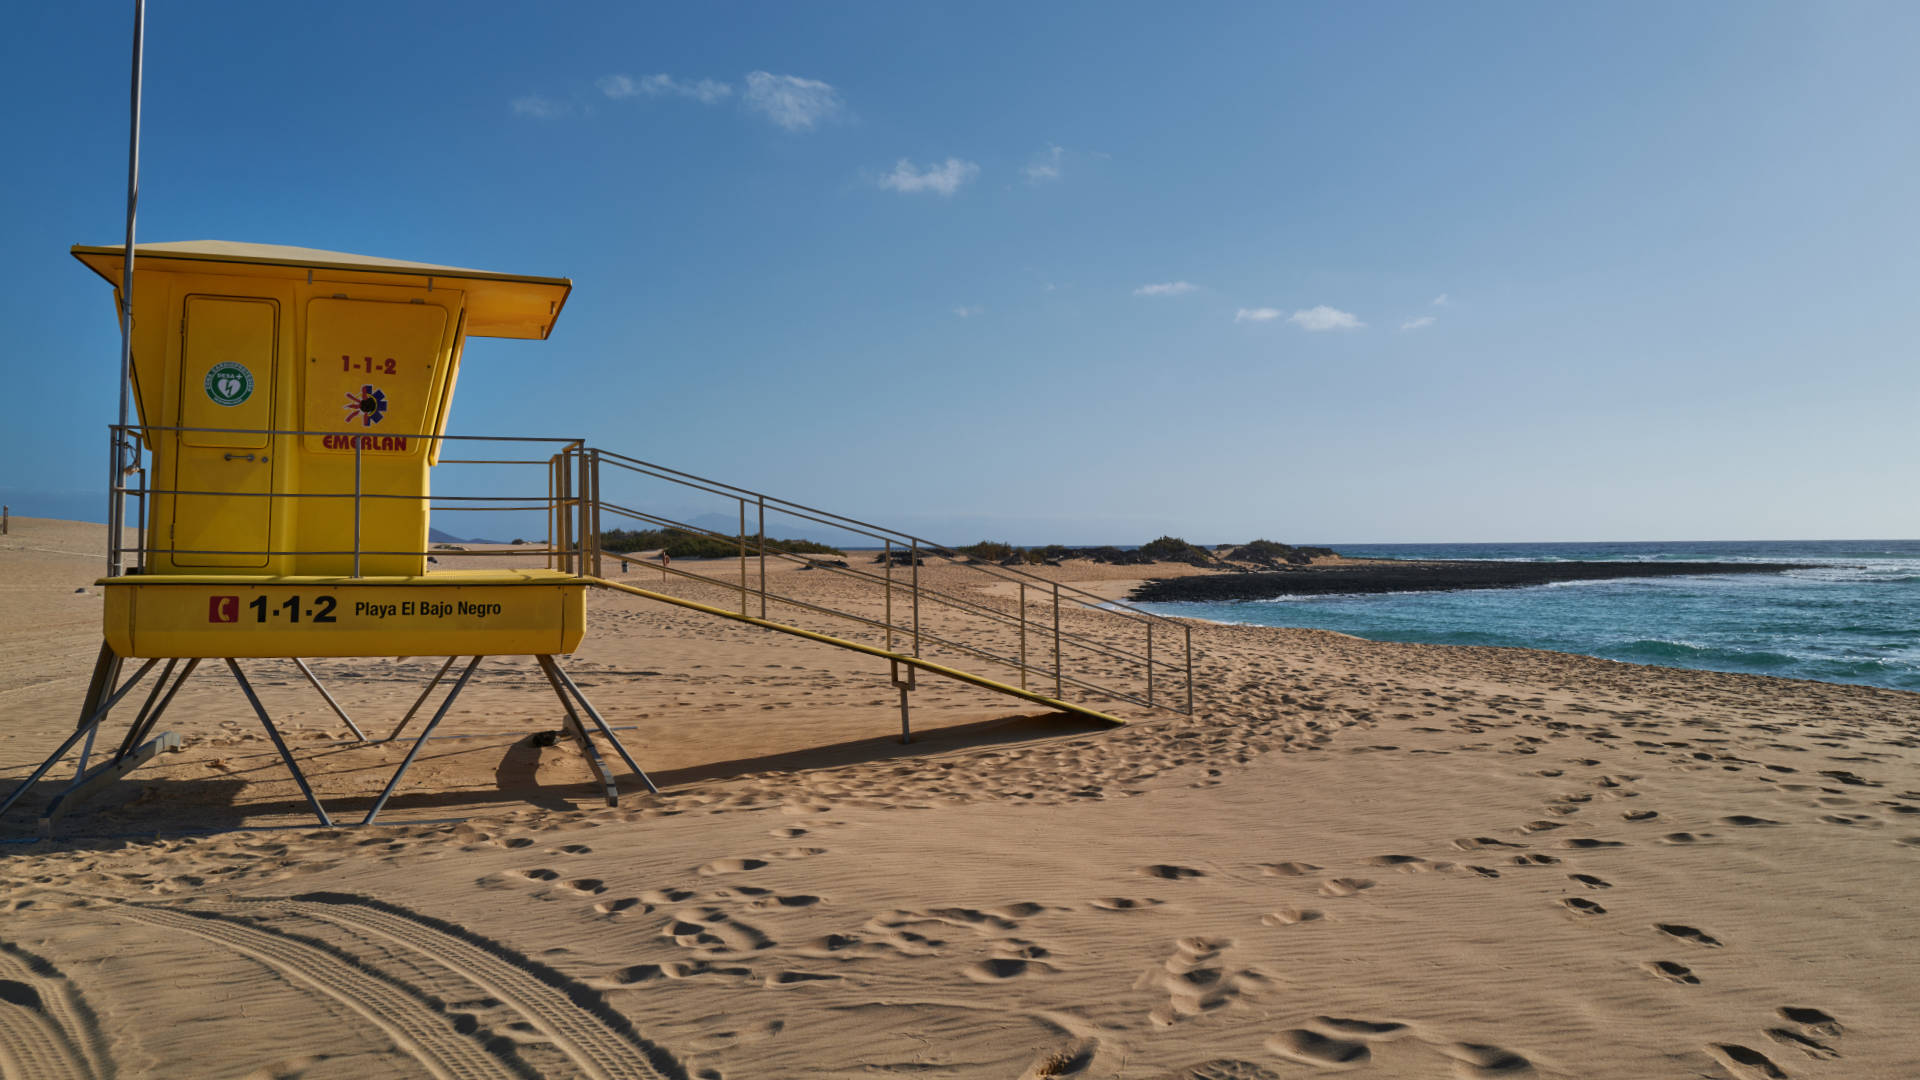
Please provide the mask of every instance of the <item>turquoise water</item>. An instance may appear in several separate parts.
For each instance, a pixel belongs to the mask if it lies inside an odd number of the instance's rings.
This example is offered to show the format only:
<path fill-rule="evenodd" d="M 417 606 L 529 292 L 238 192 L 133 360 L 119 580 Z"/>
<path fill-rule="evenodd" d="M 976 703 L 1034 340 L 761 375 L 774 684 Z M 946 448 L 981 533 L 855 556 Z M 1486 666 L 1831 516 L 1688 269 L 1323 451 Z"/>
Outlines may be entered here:
<path fill-rule="evenodd" d="M 1779 575 L 1738 575 L 1583 582 L 1514 589 L 1289 598 L 1225 603 L 1170 603 L 1141 605 L 1158 613 L 1245 624 L 1330 629 L 1374 640 L 1525 647 L 1585 654 L 1621 661 L 1920 690 L 1920 541 L 1869 541 L 1398 545 L 1329 544 L 1349 556 L 1423 559 L 1806 562 L 1811 567 Z"/>

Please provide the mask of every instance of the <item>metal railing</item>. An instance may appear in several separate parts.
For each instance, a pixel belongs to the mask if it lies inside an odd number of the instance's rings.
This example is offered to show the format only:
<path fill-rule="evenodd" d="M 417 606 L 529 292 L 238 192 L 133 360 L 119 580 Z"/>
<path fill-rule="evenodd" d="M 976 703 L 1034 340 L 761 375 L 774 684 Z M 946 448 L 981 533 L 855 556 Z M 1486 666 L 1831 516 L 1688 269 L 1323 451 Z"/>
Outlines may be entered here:
<path fill-rule="evenodd" d="M 445 554 L 479 557 L 543 556 L 548 566 L 568 569 L 581 563 L 585 552 L 564 522 L 585 512 L 575 501 L 564 504 L 550 481 L 540 490 L 502 494 L 475 495 L 369 490 L 366 474 L 367 453 L 360 435 L 329 431 L 149 425 L 111 425 L 110 436 L 118 464 L 114 483 L 110 484 L 108 575 L 148 572 L 150 558 L 165 555 L 178 566 L 179 557 L 346 557 L 352 577 L 360 577 L 363 556 L 433 557 Z M 160 486 L 141 451 L 158 439 L 187 434 L 266 436 L 267 447 L 226 447 L 229 458 L 285 453 L 273 444 L 279 439 L 312 436 L 338 436 L 353 439 L 351 490 L 279 490 L 271 471 L 262 491 Z M 180 547 L 156 541 L 151 504 L 160 497 L 264 499 L 271 504 L 301 500 L 347 502 L 352 540 L 347 547 Z M 493 550 L 450 550 L 429 540 L 419 549 L 366 545 L 363 526 L 367 504 L 392 500 L 425 503 L 429 514 L 471 512 L 541 513 L 548 525 L 541 541 Z M 504 444 L 552 449 L 535 457 L 440 458 L 434 470 L 442 466 L 529 466 L 549 469 L 568 451 L 577 452 L 585 443 L 576 437 L 477 436 L 380 432 L 383 437 L 419 440 L 430 456 L 444 444 Z M 131 502 L 138 530 L 132 544 L 125 536 Z M 221 451 L 221 446 L 195 446 L 194 450 Z"/>
<path fill-rule="evenodd" d="M 730 572 L 711 572 L 713 559 L 694 571 L 666 562 L 645 564 L 663 577 L 726 591 L 741 614 L 789 621 L 800 614 L 865 631 L 884 649 L 919 656 L 929 649 L 1014 669 L 1021 689 L 1050 687 L 1057 698 L 1071 688 L 1137 704 L 1191 713 L 1193 701 L 1191 627 L 1023 568 L 975 558 L 920 536 L 593 447 L 580 447 L 577 469 L 592 531 L 585 539 L 592 574 L 599 575 L 607 557 L 603 539 L 608 518 L 674 531 L 733 546 Z M 731 502 L 736 528 L 732 533 L 624 505 L 602 494 L 603 479 L 618 475 L 638 476 Z M 837 556 L 786 550 L 768 534 L 769 520 L 788 520 L 816 533 L 822 529 L 867 541 L 875 558 L 864 567 Z M 768 567 L 783 565 L 824 573 L 854 587 L 851 594 L 832 601 L 782 590 Z M 929 558 L 941 561 L 936 573 L 922 574 Z M 935 627 L 932 610 L 944 616 Z"/>
<path fill-rule="evenodd" d="M 261 557 L 347 557 L 357 578 L 365 556 L 541 557 L 548 568 L 580 576 L 602 576 L 609 556 L 632 568 L 631 553 L 606 551 L 604 538 L 614 525 L 638 525 L 726 545 L 728 558 L 641 563 L 682 587 L 714 590 L 742 615 L 794 624 L 831 625 L 838 636 L 914 657 L 936 654 L 1011 668 L 1020 688 L 1064 698 L 1069 689 L 1191 714 L 1193 658 L 1190 627 L 1015 565 L 979 559 L 919 536 L 587 445 L 579 438 L 380 433 L 429 445 L 539 447 L 534 456 L 486 452 L 469 457 L 441 457 L 437 465 L 501 470 L 544 469 L 544 491 L 475 495 L 369 490 L 363 445 L 355 434 L 351 490 L 280 490 L 223 491 L 154 486 L 140 454 L 121 467 L 111 488 L 109 570 L 116 573 L 132 553 L 139 574 L 154 556 Z M 155 544 L 149 502 L 160 496 L 323 500 L 342 505 L 352 519 L 350 548 L 187 549 Z M 368 503 L 394 498 L 423 502 L 431 514 L 485 511 L 544 515 L 546 535 L 538 542 L 484 550 L 428 546 L 420 551 L 366 546 L 361 518 Z M 616 488 L 639 482 L 718 501 L 732 530 L 695 523 L 659 510 L 669 498 L 608 498 L 602 481 Z M 266 435 L 272 454 L 278 438 L 342 434 L 336 431 L 116 425 L 109 430 L 116 445 L 153 445 L 152 440 L 191 433 Z M 863 566 L 846 555 L 791 550 L 768 536 L 770 520 L 798 533 L 832 536 L 840 547 L 873 555 Z M 841 589 L 783 588 L 783 570 L 817 571 Z M 129 546 L 122 536 L 128 500 L 138 503 L 139 541 Z"/>

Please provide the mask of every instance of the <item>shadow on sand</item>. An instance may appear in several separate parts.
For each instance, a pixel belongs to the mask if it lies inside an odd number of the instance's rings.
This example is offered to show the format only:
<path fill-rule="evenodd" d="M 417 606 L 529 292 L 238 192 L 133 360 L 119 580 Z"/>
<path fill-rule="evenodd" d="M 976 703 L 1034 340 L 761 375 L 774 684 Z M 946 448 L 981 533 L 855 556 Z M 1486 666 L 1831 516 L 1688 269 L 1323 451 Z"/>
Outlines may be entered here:
<path fill-rule="evenodd" d="M 241 775 L 191 779 L 139 772 L 103 790 L 56 825 L 57 842 L 81 847 L 114 846 L 160 836 L 196 835 L 250 829 L 309 829 L 319 827 L 276 756 L 268 749 L 252 754 Z M 462 737 L 454 756 L 499 754 L 491 786 L 409 791 L 415 781 L 432 784 L 431 778 L 412 772 L 389 801 L 379 820 L 381 824 L 415 825 L 525 808 L 570 811 L 604 806 L 601 789 L 589 779 L 578 750 L 568 742 L 541 748 L 530 734 L 518 737 Z M 1107 731 L 1110 725 L 1075 715 L 1047 711 L 914 731 L 914 742 L 902 745 L 897 733 L 753 757 L 713 761 L 648 774 L 668 797 L 684 786 L 751 775 L 825 769 Z M 299 753 L 299 759 L 336 826 L 357 825 L 377 797 L 377 789 L 341 793 L 336 785 L 348 774 L 376 769 L 381 783 L 396 763 L 357 762 L 348 767 L 343 759 L 372 752 L 376 748 L 339 744 Z M 71 779 L 44 779 L 0 824 L 0 841 L 13 849 L 34 839 L 40 811 Z M 640 783 L 603 745 L 603 755 L 618 779 L 623 801 L 646 794 Z M 644 768 L 644 741 L 625 728 L 620 733 Z M 0 793 L 9 792 L 15 780 L 0 781 Z M 564 782 L 554 775 L 556 764 L 567 774 Z"/>

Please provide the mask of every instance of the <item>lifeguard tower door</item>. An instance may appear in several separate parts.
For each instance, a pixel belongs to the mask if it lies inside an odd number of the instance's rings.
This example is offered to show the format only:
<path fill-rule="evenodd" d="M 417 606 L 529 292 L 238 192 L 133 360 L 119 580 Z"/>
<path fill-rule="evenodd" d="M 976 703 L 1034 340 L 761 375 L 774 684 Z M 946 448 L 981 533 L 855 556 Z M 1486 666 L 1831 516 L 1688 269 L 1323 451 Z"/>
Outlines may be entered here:
<path fill-rule="evenodd" d="M 276 427 L 272 409 L 276 400 L 279 305 L 272 299 L 198 294 L 184 298 L 177 417 L 169 486 L 177 491 L 168 525 L 173 564 L 182 567 L 266 567 L 274 544 L 270 429 Z M 200 430 L 195 429 L 250 429 L 242 431 Z"/>

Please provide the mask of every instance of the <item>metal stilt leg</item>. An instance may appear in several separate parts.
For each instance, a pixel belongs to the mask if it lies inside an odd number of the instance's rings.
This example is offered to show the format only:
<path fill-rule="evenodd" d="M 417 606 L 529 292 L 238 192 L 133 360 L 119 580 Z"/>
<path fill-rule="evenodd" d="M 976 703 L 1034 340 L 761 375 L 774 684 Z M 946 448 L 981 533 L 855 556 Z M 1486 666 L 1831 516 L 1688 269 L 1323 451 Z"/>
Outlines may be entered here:
<path fill-rule="evenodd" d="M 310 786 L 260 700 L 241 670 L 235 659 L 226 657 L 226 662 L 244 694 L 269 734 L 290 772 L 323 826 L 332 826 L 332 821 Z"/>
<path fill-rule="evenodd" d="M 458 658 L 450 655 L 439 671 L 429 683 L 396 727 L 382 742 L 389 742 L 395 740 L 407 726 L 434 689 Z"/>
<path fill-rule="evenodd" d="M 138 745 L 145 740 L 186 680 L 194 672 L 201 658 L 191 658 L 174 681 L 173 685 L 150 711 L 143 711 L 143 719 L 137 719 L 115 757 L 116 762 L 126 757 Z M 165 682 L 166 674 L 164 670 L 161 679 Z"/>
<path fill-rule="evenodd" d="M 323 698 L 338 717 L 349 727 L 360 742 L 367 742 L 368 738 L 320 682 L 308 666 L 301 658 L 293 657 L 292 661 Z"/>
<path fill-rule="evenodd" d="M 87 719 L 94 715 L 102 698 L 118 681 L 122 660 L 109 644 L 103 641 L 77 727 L 85 727 Z M 85 736 L 75 780 L 84 772 L 95 739 L 91 732 Z"/>
<path fill-rule="evenodd" d="M 159 660 L 151 658 L 122 686 L 104 699 L 48 758 L 0 804 L 1 817 L 70 750 L 82 739 L 94 732 L 114 705 L 133 689 Z M 96 669 L 96 680 L 101 673 L 101 669 Z M 89 699 L 93 700 L 95 695 L 90 692 Z"/>
<path fill-rule="evenodd" d="M 371 825 L 434 730 L 445 716 L 484 657 L 476 655 L 465 669 L 415 742 L 387 785 L 368 812 L 361 825 Z"/>
<path fill-rule="evenodd" d="M 599 730 L 609 741 L 629 768 L 640 778 L 650 792 L 657 794 L 659 790 L 630 754 L 606 722 L 565 672 L 551 656 L 540 656 L 539 660 L 551 678 L 556 678 L 566 686 Z"/>
<path fill-rule="evenodd" d="M 112 760 L 120 761 L 136 742 L 136 736 L 154 708 L 155 704 L 167 687 L 168 681 L 178 663 L 178 659 L 169 659 L 166 664 L 138 714 L 128 728 L 127 733 Z"/>
<path fill-rule="evenodd" d="M 547 666 L 550 657 L 538 656 L 541 666 L 565 711 L 567 728 L 579 743 L 591 770 L 604 789 L 608 807 L 616 806 L 618 795 L 617 785 L 607 771 L 598 750 L 589 737 L 575 707 L 560 683 Z"/>

